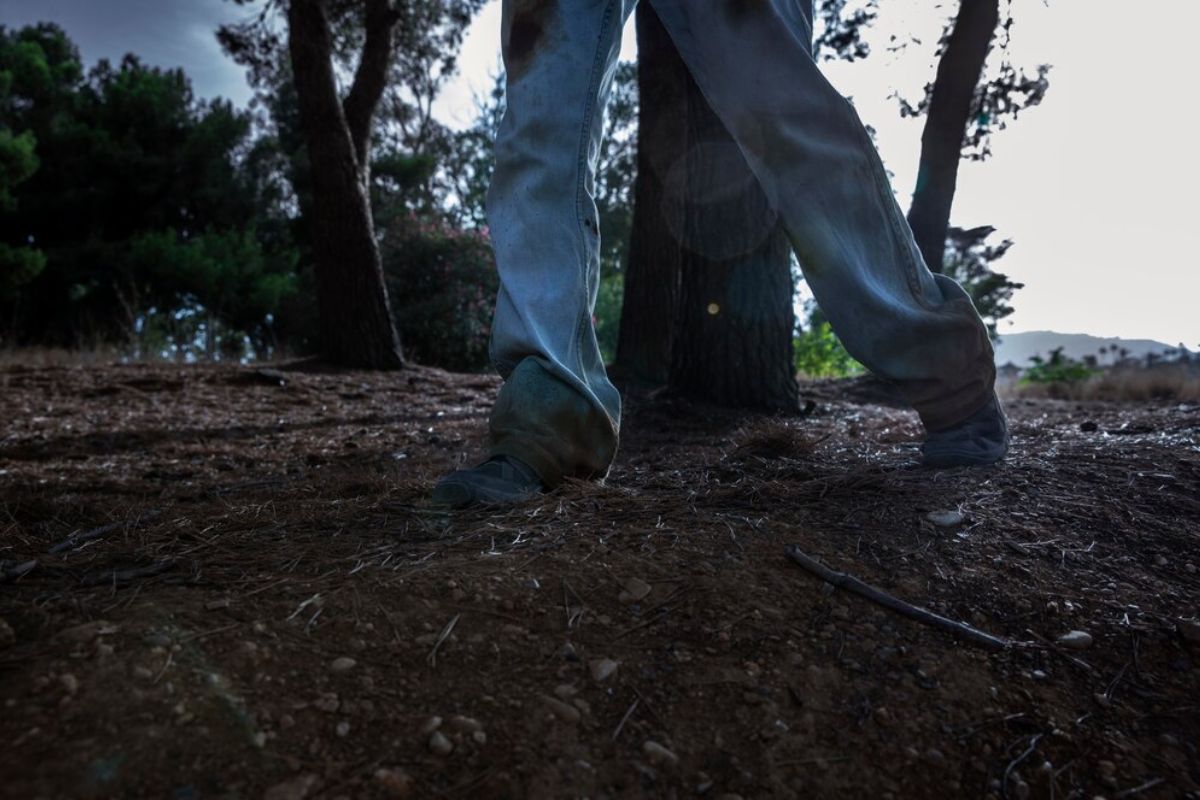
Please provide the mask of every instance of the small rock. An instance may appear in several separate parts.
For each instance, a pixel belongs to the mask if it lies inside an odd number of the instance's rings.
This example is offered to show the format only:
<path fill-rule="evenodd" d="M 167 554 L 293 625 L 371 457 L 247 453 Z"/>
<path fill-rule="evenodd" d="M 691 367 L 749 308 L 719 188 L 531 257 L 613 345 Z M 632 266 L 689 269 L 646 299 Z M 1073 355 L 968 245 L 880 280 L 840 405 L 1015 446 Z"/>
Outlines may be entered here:
<path fill-rule="evenodd" d="M 331 671 L 335 673 L 344 673 L 354 668 L 358 662 L 353 658 L 344 656 L 335 659 L 331 664 Z"/>
<path fill-rule="evenodd" d="M 339 696 L 335 693 L 322 693 L 322 695 L 313 703 L 314 707 L 321 711 L 328 713 L 335 713 L 338 709 L 340 705 Z"/>
<path fill-rule="evenodd" d="M 435 715 L 430 717 L 423 725 L 420 730 L 420 734 L 423 736 L 428 736 L 441 727 L 443 723 L 443 718 Z"/>
<path fill-rule="evenodd" d="M 1074 630 L 1058 637 L 1057 642 L 1059 645 L 1069 649 L 1082 650 L 1089 648 L 1093 642 L 1093 638 L 1091 634 L 1085 631 L 1078 630 Z"/>
<path fill-rule="evenodd" d="M 577 693 L 577 689 L 571 684 L 564 683 L 556 686 L 553 691 L 555 696 L 565 701 L 570 699 Z"/>
<path fill-rule="evenodd" d="M 434 731 L 430 736 L 428 742 L 429 750 L 436 755 L 441 756 L 447 756 L 453 751 L 454 746 L 450 739 L 439 731 Z"/>
<path fill-rule="evenodd" d="M 558 699 L 544 694 L 541 698 L 553 714 L 560 719 L 569 723 L 578 723 L 581 718 L 581 713 L 577 708 Z"/>
<path fill-rule="evenodd" d="M 562 658 L 568 661 L 577 662 L 580 660 L 578 655 L 573 645 L 570 642 L 566 642 L 561 651 Z"/>
<path fill-rule="evenodd" d="M 1193 619 L 1180 619 L 1177 623 L 1177 627 L 1180 634 L 1185 640 L 1194 643 L 1200 643 L 1200 621 Z"/>
<path fill-rule="evenodd" d="M 958 526 L 966 519 L 961 512 L 953 510 L 930 511 L 926 516 L 927 520 L 936 526 L 949 528 Z"/>
<path fill-rule="evenodd" d="M 14 631 L 4 618 L 0 618 L 0 649 L 6 648 L 15 644 L 16 638 Z"/>
<path fill-rule="evenodd" d="M 1169 561 L 1163 554 L 1158 554 L 1155 558 L 1155 564 L 1160 567 L 1164 567 L 1169 565 Z"/>
<path fill-rule="evenodd" d="M 86 623 L 62 630 L 54 637 L 58 640 L 73 644 L 86 644 L 101 636 L 117 632 L 120 628 L 104 620 L 97 620 L 92 622 Z"/>
<path fill-rule="evenodd" d="M 598 682 L 603 682 L 613 675 L 618 670 L 619 662 L 606 658 L 592 660 L 589 665 L 591 677 Z"/>
<path fill-rule="evenodd" d="M 639 601 L 645 598 L 651 592 L 652 588 L 649 584 L 636 577 L 632 577 L 623 582 L 623 589 L 619 595 L 619 601 L 624 604 L 631 604 Z"/>
<path fill-rule="evenodd" d="M 263 749 L 267 741 L 267 733 L 260 731 L 253 735 L 252 739 L 252 743 L 256 749 Z"/>
<path fill-rule="evenodd" d="M 349 722 L 343 720 L 336 725 L 335 732 L 339 738 L 345 738 L 349 733 L 351 729 L 351 726 Z"/>
<path fill-rule="evenodd" d="M 1048 677 L 1046 672 L 1042 670 L 1038 669 L 1034 669 L 1031 673 L 1032 678 L 1037 681 L 1044 681 Z"/>
<path fill-rule="evenodd" d="M 406 798 L 412 796 L 414 789 L 414 783 L 412 777 L 402 769 L 396 768 L 380 768 L 374 774 L 374 780 L 387 796 L 395 798 Z"/>
<path fill-rule="evenodd" d="M 483 729 L 482 723 L 473 718 L 461 715 L 455 715 L 449 719 L 449 727 L 453 730 L 460 733 L 474 733 Z"/>
<path fill-rule="evenodd" d="M 481 730 L 476 730 L 471 733 L 472 740 L 477 744 L 482 745 L 486 743 L 487 739 L 486 731 Z"/>
<path fill-rule="evenodd" d="M 152 670 L 143 666 L 134 666 L 131 673 L 137 678 L 143 680 L 149 680 L 153 678 L 154 674 Z"/>
<path fill-rule="evenodd" d="M 59 678 L 60 683 L 68 694 L 73 695 L 79 690 L 79 681 L 77 677 L 70 673 L 64 673 Z"/>
<path fill-rule="evenodd" d="M 305 774 L 277 784 L 268 789 L 264 795 L 264 800 L 304 800 L 320 780 L 316 774 Z"/>
<path fill-rule="evenodd" d="M 652 740 L 647 740 L 643 745 L 643 753 L 652 764 L 668 766 L 672 766 L 678 763 L 679 758 L 674 752 L 662 745 Z"/>

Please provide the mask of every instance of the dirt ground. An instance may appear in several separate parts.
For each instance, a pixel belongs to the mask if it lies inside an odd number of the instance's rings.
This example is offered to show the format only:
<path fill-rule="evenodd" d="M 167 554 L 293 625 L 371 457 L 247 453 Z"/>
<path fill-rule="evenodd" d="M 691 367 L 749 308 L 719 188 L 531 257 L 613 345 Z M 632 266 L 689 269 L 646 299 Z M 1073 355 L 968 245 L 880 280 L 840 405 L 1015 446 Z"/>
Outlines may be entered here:
<path fill-rule="evenodd" d="M 874 403 L 853 384 L 825 383 L 804 387 L 816 408 L 803 419 L 736 414 L 667 398 L 630 402 L 620 455 L 606 485 L 573 483 L 513 511 L 441 513 L 427 507 L 430 482 L 448 468 L 477 459 L 496 380 L 424 369 L 384 375 L 202 366 L 8 367 L 0 373 L 0 796 L 19 798 L 658 797 L 1200 797 L 1200 406 L 1011 401 L 1015 449 L 1003 467 L 933 472 L 914 468 L 920 429 L 912 412 Z M 824 583 L 784 556 L 788 544 L 906 601 L 1013 641 L 990 652 Z"/>

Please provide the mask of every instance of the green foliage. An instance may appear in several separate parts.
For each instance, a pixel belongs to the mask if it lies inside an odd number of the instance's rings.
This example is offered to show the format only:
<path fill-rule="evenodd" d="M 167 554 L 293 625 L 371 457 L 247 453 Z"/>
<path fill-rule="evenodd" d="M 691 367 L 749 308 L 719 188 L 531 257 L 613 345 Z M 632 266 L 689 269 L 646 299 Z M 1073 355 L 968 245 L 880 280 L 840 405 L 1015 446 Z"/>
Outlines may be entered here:
<path fill-rule="evenodd" d="M 1048 359 L 1037 355 L 1031 358 L 1035 365 L 1025 371 L 1021 379 L 1021 384 L 1062 384 L 1071 385 L 1081 383 L 1099 371 L 1084 363 L 1063 354 L 1063 347 L 1051 349 Z"/>
<path fill-rule="evenodd" d="M 810 326 L 795 337 L 793 350 L 796 372 L 811 378 L 848 377 L 862 374 L 866 370 L 845 349 L 827 321 L 820 317 L 818 312 L 810 317 Z"/>
<path fill-rule="evenodd" d="M 0 211 L 9 211 L 15 207 L 15 200 L 12 193 L 14 187 L 34 174 L 38 166 L 38 159 L 35 153 L 36 139 L 31 131 L 25 131 L 19 135 L 14 135 L 10 129 L 0 127 Z"/>
<path fill-rule="evenodd" d="M 619 327 L 624 294 L 624 274 L 620 272 L 610 272 L 602 276 L 599 287 L 598 298 L 593 317 L 593 321 L 602 356 L 606 364 L 615 361 L 618 341 Z"/>
<path fill-rule="evenodd" d="M 13 32 L 0 29 L 0 105 L 4 127 L 0 142 L 0 195 L 16 202 L 0 219 L 0 239 L 7 263 L 20 263 L 1 280 L 0 327 L 20 342 L 69 345 L 126 339 L 152 306 L 161 314 L 198 305 L 227 328 L 254 334 L 294 288 L 297 251 L 288 220 L 288 199 L 280 191 L 278 149 L 251 142 L 251 117 L 221 100 L 197 102 L 183 72 L 149 67 L 130 55 L 115 65 L 103 60 L 85 75 L 75 47 L 57 26 L 42 24 Z M 13 254 L 32 245 L 42 257 Z M 30 160 L 35 154 L 41 165 L 31 175 Z M 26 178 L 14 187 L 13 175 Z"/>
<path fill-rule="evenodd" d="M 423 220 L 414 215 L 394 219 L 384 233 L 381 251 L 387 285 L 397 326 L 407 354 L 419 363 L 455 370 L 479 372 L 489 365 L 488 346 L 498 279 L 491 247 L 484 233 L 457 229 L 440 220 Z"/>
<path fill-rule="evenodd" d="M 284 299 L 296 291 L 295 257 L 291 252 L 275 258 L 264 250 L 253 229 L 205 233 L 185 240 L 173 230 L 138 234 L 129 244 L 128 269 L 155 294 L 155 304 L 170 307 L 188 305 L 187 300 L 193 299 L 211 315 L 220 318 L 239 331 L 251 332 L 270 315 L 274 316 Z"/>
<path fill-rule="evenodd" d="M 948 229 L 942 272 L 960 283 L 971 297 L 993 340 L 998 337 L 998 322 L 1014 312 L 1009 302 L 1016 290 L 1023 288 L 1024 284 L 1013 281 L 1005 274 L 993 271 L 992 265 L 1004 256 L 1014 243 L 1007 239 L 996 245 L 987 244 L 987 239 L 996 231 L 992 226 L 983 226 L 966 230 L 955 227 Z"/>
<path fill-rule="evenodd" d="M 34 280 L 44 269 L 46 260 L 44 254 L 37 250 L 29 247 L 14 247 L 0 242 L 0 300 L 11 299 L 18 289 Z"/>

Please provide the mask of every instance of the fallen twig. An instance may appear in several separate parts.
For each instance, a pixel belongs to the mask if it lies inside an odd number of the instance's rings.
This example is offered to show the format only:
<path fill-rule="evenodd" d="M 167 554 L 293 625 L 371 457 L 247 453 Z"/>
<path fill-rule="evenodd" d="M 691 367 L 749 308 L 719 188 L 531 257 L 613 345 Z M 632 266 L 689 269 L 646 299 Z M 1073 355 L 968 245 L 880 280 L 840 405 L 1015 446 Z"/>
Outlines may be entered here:
<path fill-rule="evenodd" d="M 1031 737 L 1028 747 L 1016 758 L 1011 761 L 1007 766 L 1003 775 L 1002 790 L 1002 794 L 1006 799 L 1008 796 L 1008 785 L 1012 772 L 1035 751 L 1038 743 L 1044 735 L 1039 733 Z"/>
<path fill-rule="evenodd" d="M 622 717 L 611 736 L 611 741 L 616 741 L 629 718 L 636 709 L 640 701 L 640 698 L 635 698 L 630 706 Z"/>
<path fill-rule="evenodd" d="M 451 618 L 439 635 L 427 657 L 427 662 L 431 668 L 436 666 L 436 656 L 440 647 L 452 632 L 462 613 L 458 613 Z"/>
<path fill-rule="evenodd" d="M 158 516 L 161 512 L 157 510 L 151 510 L 131 520 L 106 524 L 84 532 L 74 533 L 50 548 L 47 553 L 55 554 L 74 549 L 87 542 L 96 539 L 125 526 L 134 526 Z"/>
<path fill-rule="evenodd" d="M 30 572 L 38 566 L 38 560 L 34 559 L 16 565 L 6 570 L 0 570 L 0 583 L 15 580 L 22 577 Z"/>
<path fill-rule="evenodd" d="M 174 568 L 177 564 L 176 560 L 168 558 L 147 566 L 121 570 L 114 570 L 88 574 L 81 579 L 81 586 L 94 586 L 111 582 L 114 586 L 126 583 L 141 578 L 155 576 Z"/>
<path fill-rule="evenodd" d="M 1147 781 L 1142 784 L 1120 792 L 1114 797 L 1118 800 L 1122 798 L 1130 797 L 1155 787 L 1165 782 L 1164 778 L 1159 777 Z"/>
<path fill-rule="evenodd" d="M 1040 635 L 1031 629 L 1026 629 L 1026 633 L 1053 652 L 1071 663 L 1087 672 L 1094 672 L 1093 667 L 1086 662 L 1065 652 L 1053 642 Z"/>
<path fill-rule="evenodd" d="M 834 586 L 854 593 L 918 622 L 956 634 L 971 642 L 992 650 L 1004 649 L 1013 644 L 1008 640 L 992 635 L 967 624 L 948 619 L 926 609 L 915 606 L 899 599 L 850 575 L 832 570 L 802 551 L 795 545 L 788 545 L 785 549 L 787 556 L 806 570 Z"/>

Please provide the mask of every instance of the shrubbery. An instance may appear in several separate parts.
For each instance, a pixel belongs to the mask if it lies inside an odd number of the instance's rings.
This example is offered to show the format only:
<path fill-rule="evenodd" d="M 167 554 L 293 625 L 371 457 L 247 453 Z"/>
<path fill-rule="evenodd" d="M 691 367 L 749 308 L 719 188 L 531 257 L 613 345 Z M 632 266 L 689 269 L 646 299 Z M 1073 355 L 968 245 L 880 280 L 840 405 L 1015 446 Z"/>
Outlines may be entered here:
<path fill-rule="evenodd" d="M 810 318 L 810 326 L 795 337 L 793 345 L 795 368 L 797 372 L 810 378 L 849 377 L 864 373 L 866 369 L 847 352 L 828 322 L 814 317 Z"/>
<path fill-rule="evenodd" d="M 381 249 L 386 280 L 394 315 L 406 355 L 419 363 L 460 371 L 483 371 L 489 366 L 488 345 L 498 281 L 492 250 L 485 231 L 462 231 L 440 221 L 423 220 L 410 215 L 395 218 L 384 233 Z"/>

